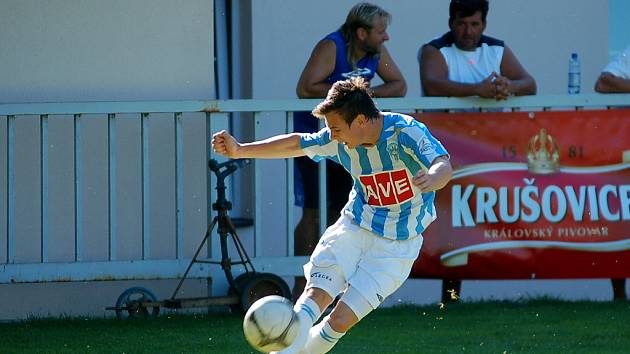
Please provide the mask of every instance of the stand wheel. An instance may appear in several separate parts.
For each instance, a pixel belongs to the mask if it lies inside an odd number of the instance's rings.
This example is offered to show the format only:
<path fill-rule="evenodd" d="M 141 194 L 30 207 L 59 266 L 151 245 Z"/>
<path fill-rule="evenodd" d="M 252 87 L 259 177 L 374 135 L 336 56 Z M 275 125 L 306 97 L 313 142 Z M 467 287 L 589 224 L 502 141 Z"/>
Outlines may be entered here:
<path fill-rule="evenodd" d="M 146 288 L 140 287 L 133 287 L 124 291 L 118 298 L 116 302 L 116 309 L 115 309 L 117 318 L 121 319 L 128 318 L 140 318 L 157 317 L 159 313 L 159 305 L 145 304 L 148 302 L 156 302 L 157 300 L 154 294 Z"/>
<path fill-rule="evenodd" d="M 286 298 L 291 299 L 291 290 L 285 281 L 277 275 L 270 273 L 244 273 L 236 278 L 234 282 L 238 289 L 238 293 L 235 289 L 230 289 L 230 294 L 236 294 L 240 293 L 240 306 L 231 307 L 233 311 L 241 311 L 246 312 L 255 301 L 269 295 L 278 295 Z"/>

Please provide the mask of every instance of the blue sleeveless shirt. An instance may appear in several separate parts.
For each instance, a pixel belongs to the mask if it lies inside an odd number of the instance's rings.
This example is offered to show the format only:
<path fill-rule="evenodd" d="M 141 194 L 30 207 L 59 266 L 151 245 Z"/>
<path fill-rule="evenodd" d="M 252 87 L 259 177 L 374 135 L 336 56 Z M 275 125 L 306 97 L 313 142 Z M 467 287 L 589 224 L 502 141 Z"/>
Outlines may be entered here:
<path fill-rule="evenodd" d="M 356 68 L 353 69 L 351 64 L 349 63 L 347 54 L 348 50 L 347 44 L 340 30 L 327 35 L 323 40 L 332 40 L 336 46 L 336 52 L 335 67 L 333 71 L 325 81 L 330 84 L 356 76 L 364 77 L 369 83 L 375 75 L 379 64 L 380 55 L 366 55 L 357 62 Z M 318 119 L 310 114 L 310 112 L 294 112 L 294 130 L 297 132 L 305 132 L 309 133 L 318 131 Z"/>

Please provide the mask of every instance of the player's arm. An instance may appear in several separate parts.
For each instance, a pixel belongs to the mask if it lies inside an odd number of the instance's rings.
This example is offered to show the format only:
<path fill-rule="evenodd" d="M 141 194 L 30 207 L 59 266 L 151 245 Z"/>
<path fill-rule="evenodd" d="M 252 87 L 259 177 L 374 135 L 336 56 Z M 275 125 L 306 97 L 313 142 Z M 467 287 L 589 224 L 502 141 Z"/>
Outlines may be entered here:
<path fill-rule="evenodd" d="M 305 155 L 300 146 L 301 133 L 294 133 L 279 135 L 263 140 L 247 143 L 240 143 L 234 137 L 224 130 L 214 133 L 212 140 L 212 145 L 215 152 L 230 158 L 285 158 L 303 156 Z"/>
<path fill-rule="evenodd" d="M 380 56 L 379 65 L 376 72 L 383 81 L 383 84 L 371 88 L 372 92 L 375 97 L 401 97 L 405 95 L 407 90 L 406 82 L 402 74 L 385 46 L 382 46 Z"/>
<path fill-rule="evenodd" d="M 509 47 L 505 46 L 501 66 L 501 74 L 494 83 L 497 85 L 497 99 L 504 99 L 511 95 L 534 95 L 537 91 L 536 83 L 533 77 L 525 70 Z"/>
<path fill-rule="evenodd" d="M 333 71 L 335 66 L 336 50 L 336 46 L 334 42 L 330 40 L 322 40 L 315 46 L 307 63 L 303 70 L 297 85 L 296 91 L 298 98 L 318 98 L 325 97 L 332 86 L 324 81 L 328 78 Z"/>
<path fill-rule="evenodd" d="M 437 48 L 430 45 L 424 45 L 421 49 L 419 61 L 421 85 L 425 96 L 445 96 L 458 97 L 477 96 L 487 98 L 495 97 L 496 93 L 496 88 L 493 82 L 496 75 L 494 73 L 479 83 L 462 83 L 449 80 L 448 75 L 448 67 L 446 61 L 441 53 Z"/>
<path fill-rule="evenodd" d="M 602 72 L 596 82 L 595 87 L 595 91 L 602 93 L 630 93 L 630 79 L 625 79 L 608 72 Z"/>
<path fill-rule="evenodd" d="M 452 176 L 452 168 L 448 156 L 440 156 L 435 158 L 427 172 L 421 169 L 412 179 L 412 183 L 420 188 L 423 193 L 439 190 L 448 184 Z"/>

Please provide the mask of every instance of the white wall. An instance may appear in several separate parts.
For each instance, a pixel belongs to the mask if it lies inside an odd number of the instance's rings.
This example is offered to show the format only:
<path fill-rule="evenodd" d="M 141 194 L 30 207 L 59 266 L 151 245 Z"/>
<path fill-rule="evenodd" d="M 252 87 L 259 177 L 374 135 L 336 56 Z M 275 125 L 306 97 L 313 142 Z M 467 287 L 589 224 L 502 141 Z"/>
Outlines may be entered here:
<path fill-rule="evenodd" d="M 566 94 L 568 57 L 572 51 L 578 52 L 582 59 L 582 87 L 584 93 L 593 92 L 592 88 L 598 74 L 607 61 L 608 47 L 608 1 L 568 0 L 545 1 L 491 0 L 486 34 L 502 39 L 511 47 L 527 70 L 536 78 L 540 94 Z M 313 47 L 324 35 L 335 30 L 342 24 L 349 9 L 358 1 L 351 0 L 296 1 L 292 0 L 255 0 L 253 4 L 253 70 L 252 81 L 254 98 L 280 98 L 295 97 L 295 85 Z M 448 0 L 402 0 L 394 1 L 372 0 L 392 14 L 393 20 L 389 28 L 391 40 L 386 44 L 409 84 L 407 96 L 414 97 L 420 95 L 418 68 L 416 57 L 419 46 L 448 30 Z"/>
<path fill-rule="evenodd" d="M 609 0 L 609 59 L 612 60 L 624 50 L 624 49 L 630 45 L 630 2 L 626 0 Z"/>
<path fill-rule="evenodd" d="M 213 0 L 110 0 L 106 1 L 92 0 L 2 0 L 0 4 L 0 103 L 19 102 L 68 101 L 209 99 L 214 97 L 213 57 Z"/>

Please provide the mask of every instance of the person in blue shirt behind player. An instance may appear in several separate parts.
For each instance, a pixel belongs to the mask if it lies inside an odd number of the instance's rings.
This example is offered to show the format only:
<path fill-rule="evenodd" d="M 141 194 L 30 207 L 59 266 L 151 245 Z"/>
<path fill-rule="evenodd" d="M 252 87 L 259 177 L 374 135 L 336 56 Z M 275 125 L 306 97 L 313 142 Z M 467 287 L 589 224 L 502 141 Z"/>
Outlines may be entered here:
<path fill-rule="evenodd" d="M 326 99 L 313 110 L 314 115 L 325 121 L 326 127 L 315 133 L 291 133 L 249 143 L 240 143 L 225 130 L 213 134 L 212 144 L 214 151 L 231 158 L 283 158 L 307 156 L 316 161 L 328 159 L 339 164 L 352 175 L 353 188 L 337 222 L 326 230 L 304 268 L 307 285 L 294 306 L 300 321 L 300 333 L 293 343 L 280 353 L 327 353 L 347 331 L 378 306 L 406 280 L 423 244 L 422 233 L 437 216 L 434 204 L 435 191 L 444 187 L 451 178 L 452 170 L 447 151 L 437 139 L 433 137 L 425 125 L 406 115 L 379 111 L 369 92 L 367 81 L 357 77 L 335 83 L 329 91 Z M 332 312 L 314 327 L 322 312 L 338 294 L 343 294 Z"/>

